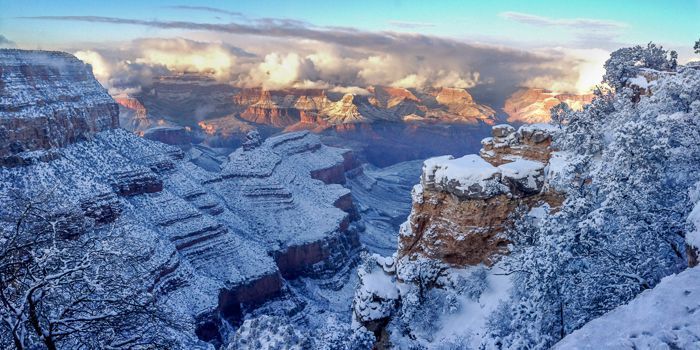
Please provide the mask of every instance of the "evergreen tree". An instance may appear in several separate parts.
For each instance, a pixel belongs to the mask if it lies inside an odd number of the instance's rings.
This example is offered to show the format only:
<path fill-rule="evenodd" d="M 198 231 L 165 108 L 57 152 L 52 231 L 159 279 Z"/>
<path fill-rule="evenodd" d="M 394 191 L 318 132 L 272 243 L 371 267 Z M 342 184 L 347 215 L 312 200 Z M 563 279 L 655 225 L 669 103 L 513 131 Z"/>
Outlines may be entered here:
<path fill-rule="evenodd" d="M 597 91 L 595 100 L 581 112 L 570 111 L 562 118 L 568 122 L 554 144 L 568 160 L 569 168 L 562 176 L 568 180 L 558 190 L 566 192 L 567 199 L 559 211 L 534 223 L 522 222 L 515 226 L 515 250 L 504 262 L 515 278 L 511 299 L 489 321 L 486 345 L 510 349 L 544 349 L 589 321 L 627 302 L 646 289 L 651 288 L 665 276 L 682 270 L 687 264 L 684 238 L 686 218 L 692 208 L 687 192 L 700 180 L 698 169 L 700 159 L 700 70 L 681 68 L 676 75 L 658 74 L 650 95 L 636 100 L 630 98 L 635 92 L 624 85 L 625 77 L 639 69 L 667 70 L 675 57 L 672 53 L 666 61 L 666 51 L 650 43 L 646 48 L 638 47 L 616 50 L 606 64 L 606 80 L 614 87 L 615 91 Z"/>

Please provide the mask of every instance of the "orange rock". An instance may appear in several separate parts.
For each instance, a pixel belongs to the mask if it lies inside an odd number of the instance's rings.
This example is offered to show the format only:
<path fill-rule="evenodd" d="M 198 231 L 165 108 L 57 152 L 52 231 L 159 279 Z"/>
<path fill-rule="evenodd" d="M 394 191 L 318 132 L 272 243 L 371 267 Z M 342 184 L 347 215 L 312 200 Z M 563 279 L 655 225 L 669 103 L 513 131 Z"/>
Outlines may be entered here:
<path fill-rule="evenodd" d="M 435 170 L 424 167 L 421 183 L 414 188 L 412 211 L 408 221 L 402 226 L 399 238 L 398 256 L 411 259 L 421 256 L 441 261 L 453 266 L 477 265 L 481 263 L 491 266 L 502 254 L 507 254 L 510 241 L 505 233 L 517 218 L 534 207 L 546 204 L 555 211 L 565 199 L 562 194 L 550 191 L 540 179 L 545 181 L 541 166 L 549 161 L 551 136 L 545 127 L 522 127 L 517 132 L 509 125 L 494 126 L 494 137 L 485 140 L 481 154 L 484 159 L 496 166 L 517 160 L 521 163 L 538 165 L 537 180 L 532 182 L 534 190 L 524 191 L 521 181 L 526 178 L 515 177 L 518 166 L 491 168 L 501 170 L 491 181 L 498 181 L 508 190 L 487 192 L 477 196 L 461 196 L 450 188 L 454 187 L 464 189 L 468 183 L 455 184 L 451 187 L 438 186 L 431 183 L 434 179 L 427 173 Z M 443 167 L 454 166 L 447 157 L 441 157 L 429 164 L 444 161 Z"/>

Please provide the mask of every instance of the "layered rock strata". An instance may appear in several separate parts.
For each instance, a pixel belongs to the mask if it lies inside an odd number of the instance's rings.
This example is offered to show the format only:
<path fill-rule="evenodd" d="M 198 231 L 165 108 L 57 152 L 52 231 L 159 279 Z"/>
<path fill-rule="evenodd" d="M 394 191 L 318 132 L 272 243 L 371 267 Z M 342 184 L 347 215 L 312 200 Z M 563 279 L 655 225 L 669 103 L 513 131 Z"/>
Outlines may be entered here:
<path fill-rule="evenodd" d="M 499 256 L 508 252 L 509 237 L 502 235 L 521 211 L 541 205 L 555 207 L 561 204 L 562 198 L 555 192 L 543 191 L 546 179 L 544 170 L 549 159 L 551 135 L 546 126 L 525 126 L 517 130 L 508 125 L 493 126 L 493 136 L 483 141 L 482 156 L 470 155 L 455 159 L 451 156 L 431 158 L 424 162 L 421 182 L 413 188 L 413 207 L 408 221 L 400 228 L 398 256 L 412 258 L 422 256 L 455 266 L 483 264 L 492 265 Z"/>
<path fill-rule="evenodd" d="M 95 79 L 91 71 L 80 61 L 69 54 L 58 52 L 26 51 L 5 49 L 0 51 L 0 61 L 2 65 L 0 72 L 0 141 L 0 164 L 22 163 L 22 154 L 28 152 L 66 146 L 80 140 L 86 139 L 96 132 L 118 127 L 118 106 Z"/>
<path fill-rule="evenodd" d="M 219 327 L 223 322 L 238 323 L 245 311 L 283 292 L 286 280 L 302 276 L 320 277 L 346 269 L 359 247 L 358 235 L 350 226 L 354 206 L 347 190 L 339 184 L 345 182 L 344 172 L 356 165 L 349 151 L 322 145 L 317 136 L 307 132 L 291 133 L 268 139 L 261 144 L 234 152 L 222 166 L 222 172 L 208 172 L 188 161 L 188 155 L 178 148 L 141 138 L 118 127 L 115 103 L 92 77 L 89 67 L 68 54 L 0 50 L 0 70 L 10 78 L 2 80 L 2 105 L 0 120 L 11 137 L 0 138 L 0 148 L 8 157 L 22 157 L 23 161 L 0 167 L 0 198 L 33 198 L 48 192 L 67 208 L 74 208 L 82 214 L 76 219 L 91 221 L 95 225 L 75 225 L 89 228 L 96 233 L 107 230 L 128 233 L 143 244 L 138 248 L 152 250 L 151 268 L 153 285 L 148 288 L 193 327 L 192 331 L 202 339 L 216 343 L 222 340 Z M 21 156 L 28 150 L 33 150 L 31 158 Z M 64 125 L 52 118 L 75 122 Z M 36 143 L 36 135 L 48 138 Z M 42 123 L 33 123 L 31 119 L 42 119 Z"/>

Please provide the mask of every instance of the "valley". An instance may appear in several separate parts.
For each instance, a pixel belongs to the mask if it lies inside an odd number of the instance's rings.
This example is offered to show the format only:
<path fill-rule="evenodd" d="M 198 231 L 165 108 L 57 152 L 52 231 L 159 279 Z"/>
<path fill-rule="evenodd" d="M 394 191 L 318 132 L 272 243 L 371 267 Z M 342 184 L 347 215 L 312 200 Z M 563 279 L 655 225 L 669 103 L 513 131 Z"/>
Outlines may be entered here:
<path fill-rule="evenodd" d="M 220 32 L 245 44 L 242 37 L 269 38 L 242 49 L 225 41 L 200 42 L 185 38 L 135 39 L 71 53 L 21 48 L 1 35 L 0 62 L 0 348 L 35 349 L 372 350 L 405 349 L 700 349 L 700 279 L 700 63 L 654 43 L 593 52 L 560 48 L 517 50 L 420 34 L 313 25 L 292 19 L 256 18 L 211 6 L 161 6 L 162 11 L 184 11 L 235 18 L 229 23 L 121 19 L 103 16 L 36 16 L 11 20 L 93 22 L 204 35 Z M 550 27 L 629 28 L 621 23 L 580 19 L 554 19 L 506 11 L 498 19 Z M 288 40 L 296 48 L 316 51 L 260 54 L 271 47 L 285 48 Z M 404 28 L 439 28 L 436 24 L 392 21 Z M 589 63 L 585 54 L 606 57 L 600 67 Z"/>

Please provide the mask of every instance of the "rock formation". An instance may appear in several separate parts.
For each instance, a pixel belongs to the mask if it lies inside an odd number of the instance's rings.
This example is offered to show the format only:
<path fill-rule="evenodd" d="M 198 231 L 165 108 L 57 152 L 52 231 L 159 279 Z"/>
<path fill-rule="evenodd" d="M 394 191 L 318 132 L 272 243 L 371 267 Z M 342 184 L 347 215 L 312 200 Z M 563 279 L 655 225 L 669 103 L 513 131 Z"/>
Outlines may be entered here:
<path fill-rule="evenodd" d="M 142 137 L 146 130 L 157 125 L 157 122 L 150 120 L 146 107 L 136 98 L 125 94 L 121 94 L 113 97 L 115 101 L 119 104 L 119 123 L 121 127 L 135 133 Z"/>
<path fill-rule="evenodd" d="M 395 108 L 400 105 L 405 104 L 417 104 L 421 102 L 409 89 L 383 86 L 372 86 L 367 89 L 372 94 L 369 98 L 369 102 L 373 105 L 380 108 Z"/>
<path fill-rule="evenodd" d="M 260 88 L 241 88 L 215 81 L 212 77 L 188 73 L 157 77 L 152 86 L 129 98 L 139 101 L 146 109 L 148 123 L 127 107 L 121 107 L 125 112 L 122 126 L 142 136 L 146 132 L 140 127 L 176 126 L 191 127 L 196 141 L 208 147 L 219 148 L 226 154 L 241 145 L 247 132 L 255 128 L 264 137 L 280 132 L 308 130 L 322 135 L 325 143 L 330 137 L 332 144 L 351 148 L 364 160 L 380 166 L 447 153 L 474 152 L 479 148 L 478 142 L 488 131 L 489 126 L 495 124 L 496 114 L 494 110 L 474 100 L 467 90 L 452 88 L 420 90 L 380 86 L 367 87 L 368 94 L 345 94 L 317 89 L 298 89 L 264 90 Z M 132 101 L 116 96 L 126 106 L 133 106 Z"/>
<path fill-rule="evenodd" d="M 570 107 L 575 110 L 581 110 L 583 106 L 591 102 L 593 98 L 593 94 L 584 94 L 580 95 L 563 93 L 559 94 L 545 89 L 525 88 L 517 91 L 506 100 L 503 110 L 508 114 L 508 122 L 515 123 L 546 123 L 550 121 L 550 109 L 557 104 L 564 102 Z"/>
<path fill-rule="evenodd" d="M 445 88 L 441 88 L 434 97 L 438 104 L 448 107 L 446 112 L 440 110 L 427 112 L 433 118 L 447 121 L 473 123 L 483 122 L 490 125 L 494 123 L 493 118 L 495 111 L 487 106 L 481 105 L 475 102 L 472 97 L 465 89 Z"/>
<path fill-rule="evenodd" d="M 5 50 L 0 51 L 0 59 L 2 66 L 0 83 L 0 164 L 21 163 L 23 155 L 28 152 L 66 146 L 80 140 L 89 138 L 93 133 L 118 127 L 118 107 L 94 78 L 90 70 L 84 69 L 84 64 L 73 56 L 59 52 Z"/>
<path fill-rule="evenodd" d="M 68 54 L 0 49 L 0 70 L 2 74 L 0 118 L 0 149 L 3 159 L 14 159 L 0 166 L 0 198 L 19 195 L 31 198 L 49 192 L 67 207 L 77 208 L 87 220 L 94 220 L 94 231 L 112 230 L 128 232 L 143 239 L 141 249 L 152 249 L 152 290 L 186 322 L 194 325 L 192 331 L 201 339 L 216 343 L 222 340 L 219 328 L 223 320 L 237 325 L 245 311 L 283 293 L 286 281 L 302 276 L 325 276 L 347 271 L 359 246 L 357 234 L 350 222 L 355 211 L 348 189 L 338 184 L 345 182 L 344 172 L 356 166 L 348 150 L 328 147 L 320 143 L 318 136 L 305 132 L 285 134 L 234 152 L 224 164 L 220 173 L 206 171 L 190 162 L 179 148 L 141 138 L 118 127 L 117 106 L 93 77 L 88 66 Z M 305 306 L 297 305 L 297 312 Z"/>
<path fill-rule="evenodd" d="M 495 165 L 501 165 L 519 158 L 525 158 L 541 162 L 545 164 L 549 161 L 550 155 L 552 151 L 551 147 L 552 139 L 551 132 L 555 130 L 554 127 L 548 124 L 536 124 L 523 126 L 518 129 L 518 132 L 511 126 L 507 124 L 495 125 L 492 130 L 492 136 L 481 140 L 482 148 L 479 153 L 482 158 Z"/>
<path fill-rule="evenodd" d="M 556 208 L 562 201 L 559 195 L 550 191 L 543 191 L 545 183 L 544 169 L 549 159 L 551 136 L 546 126 L 523 126 L 517 131 L 509 125 L 498 125 L 493 127 L 493 137 L 483 140 L 482 156 L 469 155 L 456 159 L 450 155 L 428 159 L 424 163 L 420 183 L 413 188 L 413 208 L 408 221 L 402 226 L 399 238 L 398 258 L 422 256 L 456 266 L 483 264 L 492 265 L 500 255 L 507 253 L 508 237 L 503 234 L 520 211 L 542 205 Z"/>

